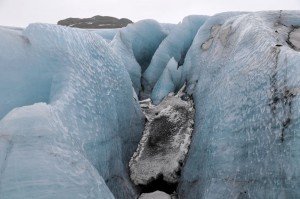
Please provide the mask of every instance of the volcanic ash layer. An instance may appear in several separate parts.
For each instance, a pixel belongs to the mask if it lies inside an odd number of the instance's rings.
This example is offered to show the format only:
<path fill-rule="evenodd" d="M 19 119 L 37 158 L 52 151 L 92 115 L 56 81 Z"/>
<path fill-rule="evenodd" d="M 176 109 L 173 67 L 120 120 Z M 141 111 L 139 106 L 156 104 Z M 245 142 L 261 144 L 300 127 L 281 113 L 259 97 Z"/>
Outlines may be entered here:
<path fill-rule="evenodd" d="M 181 90 L 177 95 L 171 94 L 166 97 L 159 105 L 155 106 L 151 104 L 150 100 L 141 101 L 141 106 L 145 114 L 147 121 L 143 135 L 137 150 L 134 154 L 129 163 L 130 171 L 130 176 L 133 182 L 137 185 L 146 185 L 152 181 L 161 178 L 168 183 L 177 183 L 179 178 L 180 169 L 187 153 L 191 140 L 191 135 L 193 130 L 194 118 L 194 114 L 193 101 L 190 99 L 186 99 L 185 95 Z"/>

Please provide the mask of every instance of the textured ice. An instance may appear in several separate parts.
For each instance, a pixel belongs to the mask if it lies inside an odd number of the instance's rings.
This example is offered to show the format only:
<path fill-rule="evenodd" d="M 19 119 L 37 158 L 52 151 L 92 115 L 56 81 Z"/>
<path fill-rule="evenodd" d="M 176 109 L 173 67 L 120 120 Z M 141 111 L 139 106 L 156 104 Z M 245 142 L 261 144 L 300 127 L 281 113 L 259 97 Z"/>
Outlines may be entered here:
<path fill-rule="evenodd" d="M 171 31 L 175 28 L 176 28 L 177 24 L 164 23 L 160 23 L 161 26 L 164 32 L 168 34 L 166 35 L 170 34 Z"/>
<path fill-rule="evenodd" d="M 196 108 L 195 122 L 195 130 L 187 162 L 184 167 L 179 188 L 179 196 L 185 198 L 300 198 L 300 171 L 299 118 L 300 54 L 287 44 L 289 34 L 293 28 L 300 25 L 300 12 L 274 11 L 272 12 L 242 13 L 225 13 L 209 18 L 199 30 L 187 55 L 184 66 L 188 83 L 188 91 L 193 94 Z"/>
<path fill-rule="evenodd" d="M 0 199 L 50 198 L 137 198 L 139 194 L 129 178 L 127 165 L 140 140 L 144 125 L 144 118 L 140 109 L 137 96 L 142 89 L 141 77 L 146 95 L 150 95 L 154 104 L 159 104 L 171 92 L 176 92 L 186 81 L 188 94 L 193 96 L 195 107 L 195 123 L 194 134 L 187 161 L 183 166 L 178 192 L 180 198 L 203 198 L 207 199 L 222 198 L 300 198 L 300 150 L 299 139 L 300 117 L 299 106 L 300 70 L 299 37 L 300 11 L 270 11 L 253 13 L 235 12 L 222 13 L 211 17 L 193 16 L 185 18 L 180 25 L 160 24 L 152 20 L 144 20 L 117 30 L 90 31 L 43 24 L 33 24 L 25 29 L 6 27 L 0 27 Z M 151 166 L 157 159 L 145 166 L 147 172 L 160 170 Z M 159 121 L 152 124 L 159 126 L 157 136 L 167 122 L 161 125 Z M 179 157 L 181 153 L 170 152 L 166 157 Z M 170 147 L 171 138 L 163 148 Z M 162 156 L 156 150 L 153 157 Z M 172 162 L 168 169 L 176 168 Z M 152 145 L 160 144 L 159 140 Z"/>
<path fill-rule="evenodd" d="M 96 29 L 91 31 L 103 37 L 106 41 L 110 42 L 118 32 L 121 29 L 116 28 L 118 29 Z"/>
<path fill-rule="evenodd" d="M 161 25 L 157 22 L 153 20 L 143 20 L 133 24 L 130 24 L 126 27 L 120 30 L 115 37 L 111 43 L 112 48 L 117 55 L 120 56 L 126 67 L 130 75 L 135 90 L 138 95 L 141 88 L 141 75 L 146 69 L 150 63 L 153 55 L 158 47 L 162 41 L 167 35 L 171 25 Z"/>
<path fill-rule="evenodd" d="M 169 183 L 174 183 L 178 182 L 180 169 L 183 162 L 188 151 L 188 148 L 190 144 L 194 121 L 194 109 L 192 100 L 185 101 L 180 98 L 185 94 L 181 91 L 176 95 L 171 94 L 167 97 L 156 107 L 147 101 L 141 102 L 147 121 L 143 135 L 137 150 L 134 154 L 129 163 L 130 171 L 130 176 L 133 182 L 138 185 L 146 185 L 161 176 L 163 180 Z"/>
<path fill-rule="evenodd" d="M 184 78 L 182 75 L 182 67 L 178 68 L 178 64 L 174 58 L 171 58 L 159 79 L 155 85 L 155 86 L 151 94 L 151 98 L 152 102 L 156 105 L 160 103 L 168 94 L 179 90 L 179 89 L 184 83 Z"/>
<path fill-rule="evenodd" d="M 293 47 L 297 50 L 299 51 L 300 49 L 300 28 L 297 28 L 293 29 L 290 33 L 289 37 L 289 41 L 292 46 Z"/>
<path fill-rule="evenodd" d="M 45 199 L 62 198 L 101 198 L 105 199 L 114 198 L 104 181 L 97 171 L 82 154 L 67 143 L 63 137 L 64 131 L 64 126 L 57 121 L 52 108 L 44 103 L 40 103 L 16 109 L 15 109 L 0 121 L 0 199 L 18 199 L 41 198 Z"/>
<path fill-rule="evenodd" d="M 200 26 L 204 23 L 208 16 L 194 15 L 190 16 L 184 18 L 182 22 L 177 25 L 160 45 L 153 57 L 149 66 L 143 75 L 143 85 L 146 93 L 151 92 L 155 84 L 158 80 L 163 71 L 171 58 L 173 57 L 179 65 L 182 65 L 186 54 Z"/>
<path fill-rule="evenodd" d="M 140 139 L 143 127 L 142 115 L 138 103 L 135 99 L 131 81 L 124 65 L 100 36 L 90 31 L 40 24 L 33 24 L 23 31 L 1 28 L 0 33 L 0 108 L 1 118 L 13 109 L 10 114 L 1 121 L 0 128 L 0 176 L 0 195 L 9 198 L 23 198 L 29 194 L 28 198 L 95 198 L 108 198 L 112 196 L 106 187 L 100 175 L 117 198 L 132 198 L 137 196 L 135 190 L 131 184 L 127 172 L 127 164 Z M 14 108 L 32 104 L 26 108 Z M 33 105 L 38 102 L 45 104 Z M 40 183 L 41 189 L 35 184 Z"/>

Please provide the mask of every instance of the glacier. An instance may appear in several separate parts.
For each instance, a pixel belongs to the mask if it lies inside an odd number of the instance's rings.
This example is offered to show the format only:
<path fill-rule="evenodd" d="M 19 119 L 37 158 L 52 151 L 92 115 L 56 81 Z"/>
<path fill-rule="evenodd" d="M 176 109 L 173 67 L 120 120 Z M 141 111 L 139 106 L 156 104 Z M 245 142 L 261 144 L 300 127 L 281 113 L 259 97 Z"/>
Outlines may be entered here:
<path fill-rule="evenodd" d="M 102 38 L 108 42 L 110 42 L 114 39 L 115 35 L 121 30 L 118 28 L 116 29 L 96 29 L 92 30 L 94 29 L 91 30 L 92 32 L 97 34 L 101 36 Z"/>
<path fill-rule="evenodd" d="M 58 121 L 54 120 L 55 116 L 51 107 L 44 103 L 36 103 L 36 104 L 15 109 L 8 114 L 0 123 L 0 169 L 0 199 L 25 198 L 88 198 L 102 198 L 113 199 L 114 197 L 102 178 L 96 170 L 84 156 L 78 151 L 74 150 L 71 146 L 67 144 L 63 138 L 63 126 Z"/>
<path fill-rule="evenodd" d="M 33 24 L 21 31 L 2 28 L 0 32 L 1 42 L 0 64 L 1 74 L 0 83 L 1 87 L 0 104 L 2 117 L 12 110 L 16 112 L 11 116 L 4 117 L 1 121 L 0 130 L 1 149 L 0 197 L 11 198 L 9 197 L 22 198 L 27 194 L 33 197 L 43 191 L 34 186 L 37 182 L 48 186 L 49 194 L 40 197 L 47 198 L 53 198 L 57 186 L 61 186 L 61 191 L 56 193 L 58 198 L 70 198 L 78 193 L 83 198 L 95 196 L 102 198 L 113 198 L 105 184 L 106 183 L 117 198 L 135 198 L 136 192 L 129 179 L 127 172 L 127 164 L 141 137 L 144 119 L 138 103 L 135 99 L 131 81 L 123 63 L 113 52 L 106 41 L 93 32 L 44 24 Z M 71 191 L 62 192 L 64 187 L 69 187 Z M 22 178 L 21 173 L 27 173 L 27 177 Z M 25 109 L 18 109 L 18 107 L 29 106 Z M 24 150 L 24 158 L 18 159 L 22 154 Z M 19 184 L 15 182 L 23 179 Z M 37 104 L 43 102 L 42 106 Z M 76 192 L 72 192 L 75 188 Z"/>
<path fill-rule="evenodd" d="M 269 12 L 245 13 L 225 13 L 214 16 L 207 20 L 199 30 L 187 55 L 184 66 L 188 88 L 188 92 L 193 94 L 196 110 L 194 136 L 186 163 L 183 169 L 181 180 L 178 190 L 181 197 L 187 198 L 300 198 L 299 188 L 300 184 L 299 171 L 300 162 L 299 133 L 299 97 L 298 93 L 300 84 L 299 73 L 300 54 L 288 45 L 289 33 L 296 27 L 300 26 L 300 11 L 271 11 Z"/>
<path fill-rule="evenodd" d="M 208 16 L 187 16 L 180 24 L 164 24 L 151 20 L 143 20 L 119 29 L 109 30 L 86 30 L 46 24 L 32 24 L 25 28 L 0 27 L 0 198 L 128 198 L 151 197 L 154 193 L 141 193 L 141 188 L 130 181 L 129 161 L 138 147 L 147 119 L 141 110 L 139 100 L 150 97 L 153 104 L 159 106 L 172 93 L 176 94 L 182 86 L 187 85 L 182 100 L 193 99 L 195 114 L 191 145 L 186 158 L 178 175 L 179 184 L 175 191 L 179 198 L 193 199 L 238 198 L 300 198 L 300 193 L 299 96 L 300 78 L 300 11 L 262 11 L 258 12 L 229 12 Z M 161 197 L 170 197 L 160 192 Z"/>
<path fill-rule="evenodd" d="M 113 50 L 120 58 L 125 64 L 126 69 L 129 73 L 135 90 L 138 95 L 142 88 L 141 81 L 142 74 L 146 69 L 150 63 L 152 57 L 159 45 L 167 35 L 170 30 L 172 30 L 172 26 L 162 25 L 154 20 L 143 20 L 134 24 L 130 24 L 125 28 L 120 30 L 111 42 L 110 44 Z"/>
<path fill-rule="evenodd" d="M 155 85 L 151 93 L 151 99 L 154 105 L 157 105 L 161 103 L 168 94 L 173 92 L 177 92 L 179 89 L 184 83 L 184 77 L 182 73 L 182 67 L 178 68 L 178 64 L 174 58 L 175 57 L 172 57 L 167 64 L 163 72 L 158 80 Z"/>
<path fill-rule="evenodd" d="M 164 70 L 164 69 L 171 58 L 174 58 L 180 67 L 183 63 L 187 52 L 190 47 L 195 36 L 198 30 L 203 24 L 207 18 L 207 16 L 196 15 L 192 15 L 184 18 L 181 23 L 180 23 L 174 28 L 171 31 L 168 35 L 165 40 L 162 41 L 159 47 L 153 56 L 153 57 L 149 66 L 145 71 L 143 75 L 143 81 L 144 91 L 146 94 L 151 92 L 156 83 Z"/>

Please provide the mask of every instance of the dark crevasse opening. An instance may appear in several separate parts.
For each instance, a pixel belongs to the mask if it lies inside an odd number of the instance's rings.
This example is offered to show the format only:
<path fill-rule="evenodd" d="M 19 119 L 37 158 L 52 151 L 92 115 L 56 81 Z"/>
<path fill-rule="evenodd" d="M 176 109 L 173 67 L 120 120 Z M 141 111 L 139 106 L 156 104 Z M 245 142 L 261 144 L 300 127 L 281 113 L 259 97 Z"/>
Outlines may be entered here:
<path fill-rule="evenodd" d="M 146 185 L 139 185 L 140 191 L 142 193 L 149 193 L 154 192 L 158 190 L 158 191 L 162 191 L 168 194 L 173 194 L 175 193 L 178 186 L 178 182 L 174 183 L 170 183 L 166 181 L 163 179 L 163 175 L 160 175 L 157 179 L 152 181 Z"/>

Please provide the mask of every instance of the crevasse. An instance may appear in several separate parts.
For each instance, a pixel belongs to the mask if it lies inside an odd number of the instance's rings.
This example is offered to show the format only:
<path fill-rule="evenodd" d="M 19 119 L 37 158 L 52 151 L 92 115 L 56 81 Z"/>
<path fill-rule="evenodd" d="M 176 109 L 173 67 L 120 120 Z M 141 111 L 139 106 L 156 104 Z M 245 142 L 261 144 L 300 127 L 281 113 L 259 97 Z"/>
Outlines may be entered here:
<path fill-rule="evenodd" d="M 170 92 L 176 92 L 186 82 L 187 93 L 193 96 L 195 107 L 195 123 L 193 137 L 187 160 L 184 164 L 177 191 L 180 198 L 300 198 L 300 181 L 299 174 L 300 161 L 299 134 L 299 41 L 300 11 L 269 11 L 252 13 L 238 12 L 228 12 L 209 17 L 201 16 L 188 17 L 179 25 L 161 24 L 151 20 L 141 21 L 116 31 L 100 32 L 75 29 L 43 24 L 33 24 L 25 29 L 0 27 L 0 198 L 135 198 L 139 196 L 139 191 L 129 180 L 128 163 L 140 140 L 144 126 L 144 118 L 138 103 L 138 98 L 150 97 L 155 104 L 159 104 Z"/>

